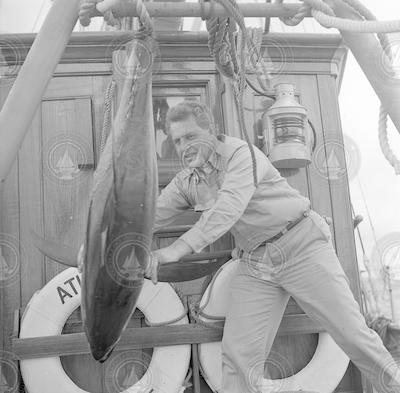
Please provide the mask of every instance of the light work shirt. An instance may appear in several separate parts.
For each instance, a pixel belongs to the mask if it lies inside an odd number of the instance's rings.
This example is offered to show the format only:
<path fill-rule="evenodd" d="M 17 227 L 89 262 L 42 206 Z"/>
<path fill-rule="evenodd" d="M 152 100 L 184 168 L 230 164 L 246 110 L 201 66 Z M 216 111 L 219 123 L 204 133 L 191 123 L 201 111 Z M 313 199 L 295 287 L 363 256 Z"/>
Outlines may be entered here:
<path fill-rule="evenodd" d="M 179 238 L 184 241 L 197 253 L 230 230 L 234 237 L 236 246 L 248 252 L 256 248 L 263 242 L 281 231 L 288 223 L 300 217 L 302 213 L 310 207 L 310 201 L 290 186 L 259 148 L 254 147 L 257 166 L 258 186 L 254 187 L 253 176 L 253 166 L 250 150 L 246 142 L 238 138 L 221 135 L 217 138 L 216 148 L 205 167 L 200 169 L 186 168 L 178 173 L 162 191 L 158 198 L 154 231 L 172 223 L 179 214 L 190 208 L 203 213 L 191 229 Z"/>

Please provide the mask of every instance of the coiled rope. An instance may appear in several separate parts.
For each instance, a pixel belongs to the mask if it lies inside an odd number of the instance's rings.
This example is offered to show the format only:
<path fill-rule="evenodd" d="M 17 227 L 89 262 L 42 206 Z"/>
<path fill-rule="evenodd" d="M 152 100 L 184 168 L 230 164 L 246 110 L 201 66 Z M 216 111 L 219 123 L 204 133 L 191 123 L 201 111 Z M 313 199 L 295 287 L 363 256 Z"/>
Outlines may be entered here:
<path fill-rule="evenodd" d="M 301 22 L 310 10 L 312 15 L 322 26 L 329 28 L 333 27 L 342 30 L 360 33 L 376 33 L 389 64 L 392 62 L 393 58 L 390 47 L 390 42 L 386 33 L 400 31 L 400 20 L 377 21 L 373 13 L 358 0 L 334 0 L 344 2 L 359 14 L 365 20 L 359 21 L 336 17 L 332 8 L 322 0 L 303 0 L 304 3 L 297 14 L 289 18 L 280 18 L 281 21 L 287 25 L 294 26 Z M 386 159 L 395 170 L 396 175 L 400 175 L 400 162 L 390 147 L 387 132 L 387 112 L 381 104 L 379 115 L 379 141 L 381 149 Z M 284 0 L 276 0 L 276 3 L 282 4 Z"/>
<path fill-rule="evenodd" d="M 300 8 L 297 14 L 292 17 L 286 18 L 280 18 L 281 21 L 290 26 L 294 26 L 300 23 L 309 12 L 323 26 L 327 28 L 335 28 L 343 30 L 361 33 L 381 33 L 398 32 L 400 29 L 400 20 L 377 21 L 373 15 L 362 3 L 357 0 L 341 0 L 358 12 L 359 15 L 364 17 L 366 19 L 362 21 L 337 17 L 331 7 L 322 0 L 301 0 L 305 3 Z M 284 0 L 276 0 L 276 3 L 282 4 Z"/>

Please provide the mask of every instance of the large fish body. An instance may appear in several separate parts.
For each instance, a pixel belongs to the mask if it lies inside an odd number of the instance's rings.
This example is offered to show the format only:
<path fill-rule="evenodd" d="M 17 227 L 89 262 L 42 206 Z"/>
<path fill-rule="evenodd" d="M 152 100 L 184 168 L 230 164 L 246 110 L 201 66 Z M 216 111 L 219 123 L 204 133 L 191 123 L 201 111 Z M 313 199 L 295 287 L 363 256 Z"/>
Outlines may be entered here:
<path fill-rule="evenodd" d="M 118 341 L 135 308 L 144 280 L 144 273 L 149 262 L 158 187 L 152 104 L 151 67 L 143 72 L 142 64 L 150 66 L 153 60 L 155 43 L 150 37 L 136 42 L 129 58 L 121 98 L 112 129 L 94 174 L 84 246 L 82 285 L 82 301 L 81 308 L 85 331 L 93 355 L 96 360 L 105 361 Z M 204 261 L 208 259 L 206 255 L 196 257 L 202 261 L 195 262 L 190 257 L 185 260 L 160 265 L 158 276 L 159 281 L 176 282 L 196 279 L 213 273 L 228 259 L 230 253 L 225 251 L 219 256 L 218 261 Z M 66 266 L 76 266 L 76 250 L 55 240 L 45 239 L 32 231 L 32 239 L 36 246 L 48 257 Z"/>
<path fill-rule="evenodd" d="M 127 62 L 127 74 L 125 78 L 119 106 L 112 129 L 94 175 L 94 184 L 90 202 L 84 251 L 84 265 L 82 275 L 82 314 L 85 332 L 89 342 L 92 354 L 97 361 L 105 361 L 118 341 L 134 310 L 143 285 L 145 268 L 149 262 L 152 233 L 158 188 L 152 105 L 151 69 L 144 73 L 139 58 L 154 53 L 151 49 L 154 42 L 150 39 L 146 39 L 134 45 Z"/>

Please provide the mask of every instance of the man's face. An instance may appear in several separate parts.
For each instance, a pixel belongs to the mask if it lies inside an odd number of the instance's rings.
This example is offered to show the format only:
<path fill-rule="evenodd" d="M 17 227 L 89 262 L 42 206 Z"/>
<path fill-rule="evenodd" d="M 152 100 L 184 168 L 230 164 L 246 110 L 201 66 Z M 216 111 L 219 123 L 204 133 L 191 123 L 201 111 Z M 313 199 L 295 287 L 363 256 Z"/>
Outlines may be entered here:
<path fill-rule="evenodd" d="M 179 121 L 171 123 L 170 128 L 170 134 L 178 154 L 182 161 L 183 165 L 192 168 L 198 168 L 203 166 L 207 161 L 212 153 L 215 149 L 216 138 L 206 129 L 202 129 L 196 122 L 194 117 L 190 116 L 189 118 Z"/>

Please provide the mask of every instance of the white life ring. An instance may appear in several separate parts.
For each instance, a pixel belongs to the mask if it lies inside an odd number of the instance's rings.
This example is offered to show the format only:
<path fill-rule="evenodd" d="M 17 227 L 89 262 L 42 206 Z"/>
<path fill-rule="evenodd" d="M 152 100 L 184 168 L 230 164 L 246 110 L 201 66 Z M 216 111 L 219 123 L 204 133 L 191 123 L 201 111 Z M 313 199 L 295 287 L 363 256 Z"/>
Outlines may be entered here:
<path fill-rule="evenodd" d="M 36 337 L 57 335 L 61 334 L 64 324 L 73 311 L 79 306 L 81 301 L 80 280 L 80 274 L 76 268 L 68 268 L 55 277 L 33 296 L 28 305 L 23 316 L 21 325 L 20 338 Z M 129 393 L 154 391 L 156 393 L 177 393 L 182 391 L 182 386 L 188 370 L 191 351 L 190 345 L 174 345 L 154 348 L 148 369 L 141 379 L 122 393 Z M 26 386 L 30 393 L 88 393 L 76 385 L 64 371 L 59 356 L 50 358 L 44 358 L 20 360 L 21 372 Z M 153 323 L 160 323 L 179 317 L 184 311 L 184 306 L 171 286 L 165 283 L 153 284 L 146 279 L 136 307 L 141 310 L 149 321 Z M 177 325 L 189 323 L 186 317 L 173 324 Z"/>
<path fill-rule="evenodd" d="M 324 332 L 319 334 L 319 339 L 317 348 L 311 361 L 301 370 L 296 374 L 284 379 L 274 380 L 264 379 L 260 381 L 262 385 L 269 388 L 275 392 L 286 391 L 313 391 L 321 393 L 332 393 L 340 382 L 346 371 L 349 363 L 349 359 L 343 351 L 333 340 L 329 334 Z M 231 260 L 221 267 L 212 286 L 212 290 L 208 302 L 203 311 L 208 315 L 221 316 L 225 316 L 225 312 L 229 301 L 229 283 L 233 276 L 240 262 L 237 260 Z M 199 358 L 203 375 L 208 384 L 214 392 L 221 392 L 222 378 L 221 342 L 199 344 Z M 205 305 L 208 297 L 211 285 L 206 290 L 202 298 L 200 306 Z M 212 322 L 203 317 L 200 318 L 204 321 Z"/>

